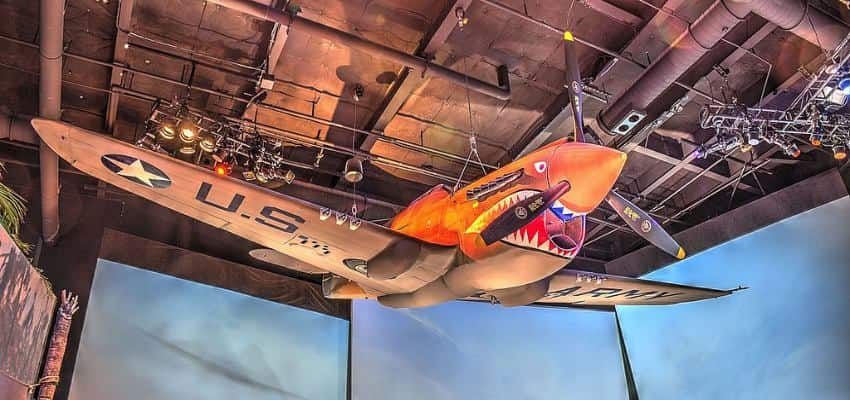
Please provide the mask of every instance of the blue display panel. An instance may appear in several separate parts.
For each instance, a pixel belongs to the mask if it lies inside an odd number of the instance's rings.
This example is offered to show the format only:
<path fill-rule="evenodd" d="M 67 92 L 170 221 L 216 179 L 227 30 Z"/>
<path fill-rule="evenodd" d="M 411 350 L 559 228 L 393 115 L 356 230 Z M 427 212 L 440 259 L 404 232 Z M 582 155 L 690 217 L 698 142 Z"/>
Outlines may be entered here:
<path fill-rule="evenodd" d="M 639 395 L 643 399 L 850 399 L 850 297 L 847 293 L 850 286 L 850 199 L 843 198 L 772 225 L 650 274 L 646 278 L 725 289 L 744 285 L 750 288 L 719 299 L 666 307 L 631 306 L 617 308 Z"/>
<path fill-rule="evenodd" d="M 352 322 L 352 400 L 481 399 L 627 399 L 622 361 L 613 313 L 587 310 L 522 307 L 509 309 L 485 303 L 454 302 L 423 309 L 397 310 L 384 307 L 373 301 L 354 301 Z"/>
<path fill-rule="evenodd" d="M 70 392 L 70 400 L 214 399 L 316 399 L 341 400 L 346 398 L 348 335 L 348 321 L 244 295 L 238 293 L 100 259 L 97 267 Z"/>

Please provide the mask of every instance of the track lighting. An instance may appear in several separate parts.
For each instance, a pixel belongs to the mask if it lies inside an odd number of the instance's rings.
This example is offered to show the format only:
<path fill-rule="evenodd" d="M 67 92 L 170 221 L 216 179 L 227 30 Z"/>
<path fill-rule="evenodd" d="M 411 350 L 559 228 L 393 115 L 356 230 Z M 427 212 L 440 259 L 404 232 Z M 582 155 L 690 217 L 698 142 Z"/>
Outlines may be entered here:
<path fill-rule="evenodd" d="M 320 215 L 319 217 L 321 221 L 324 221 L 330 218 L 332 214 L 332 211 L 328 208 L 321 208 L 320 211 Z"/>
<path fill-rule="evenodd" d="M 335 221 L 337 225 L 341 225 L 345 223 L 348 219 L 348 215 L 344 213 L 340 212 L 336 211 L 338 212 L 335 212 Z"/>

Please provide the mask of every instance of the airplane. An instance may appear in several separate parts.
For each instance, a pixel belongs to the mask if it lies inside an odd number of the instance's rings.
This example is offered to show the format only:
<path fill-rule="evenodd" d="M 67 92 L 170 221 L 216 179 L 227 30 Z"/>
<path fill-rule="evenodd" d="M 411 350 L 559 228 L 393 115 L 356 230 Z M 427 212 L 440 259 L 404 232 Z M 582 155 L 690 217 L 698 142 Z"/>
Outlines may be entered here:
<path fill-rule="evenodd" d="M 565 31 L 564 38 L 570 104 L 574 117 L 574 141 L 562 138 L 512 162 L 455 191 L 441 184 L 421 195 L 384 227 L 234 178 L 218 176 L 210 170 L 97 133 L 56 121 L 35 118 L 31 123 L 45 143 L 78 170 L 161 205 L 244 238 L 263 247 L 250 252 L 255 258 L 302 272 L 324 275 L 322 282 L 324 296 L 337 299 L 375 299 L 385 306 L 399 308 L 425 307 L 455 300 L 487 301 L 508 307 L 528 305 L 575 306 L 665 305 L 721 297 L 738 290 L 719 290 L 574 270 L 565 267 L 583 248 L 586 216 L 605 200 L 639 235 L 678 259 L 686 257 L 683 248 L 649 215 L 612 189 L 626 161 L 626 154 L 614 149 L 586 142 L 582 114 L 583 93 L 572 33 Z"/>

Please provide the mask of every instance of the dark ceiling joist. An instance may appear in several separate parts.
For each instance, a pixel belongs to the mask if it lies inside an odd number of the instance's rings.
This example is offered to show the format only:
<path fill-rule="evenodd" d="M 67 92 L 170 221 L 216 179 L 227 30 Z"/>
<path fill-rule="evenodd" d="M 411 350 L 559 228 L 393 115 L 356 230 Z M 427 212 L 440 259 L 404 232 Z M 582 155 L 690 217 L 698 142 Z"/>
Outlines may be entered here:
<path fill-rule="evenodd" d="M 128 53 L 129 35 L 131 27 L 132 15 L 135 0 L 120 0 L 116 20 L 116 32 L 113 56 L 113 64 L 126 65 Z M 114 135 L 115 124 L 120 98 L 120 94 L 111 88 L 121 86 L 124 78 L 124 72 L 122 69 L 113 67 L 111 71 L 110 82 L 110 92 L 107 107 L 105 122 L 107 132 Z"/>
<path fill-rule="evenodd" d="M 390 87 L 382 102 L 363 130 L 382 132 L 398 112 L 413 92 L 425 83 L 426 79 L 405 66 L 398 74 L 397 78 Z M 449 36 L 458 25 L 457 10 L 467 10 L 473 0 L 456 0 L 448 3 L 440 16 L 440 22 L 421 42 L 415 54 L 427 58 L 433 55 L 447 41 Z M 373 136 L 367 136 L 359 148 L 364 151 L 370 151 L 378 139 Z"/>
<path fill-rule="evenodd" d="M 640 17 L 605 0 L 583 0 L 582 3 L 586 6 L 617 21 L 628 25 L 635 26 L 639 25 L 642 21 Z"/>
<path fill-rule="evenodd" d="M 693 156 L 689 156 L 682 160 L 642 146 L 636 146 L 633 151 L 642 154 L 671 165 L 675 168 L 683 169 L 689 172 L 696 173 L 702 173 L 704 169 L 689 162 L 693 160 Z M 725 182 L 729 177 L 708 170 L 703 176 L 717 182 Z M 739 188 L 755 194 L 761 195 L 761 191 L 758 189 L 746 184 L 742 183 Z M 666 179 L 673 176 L 671 175 L 665 178 Z"/>

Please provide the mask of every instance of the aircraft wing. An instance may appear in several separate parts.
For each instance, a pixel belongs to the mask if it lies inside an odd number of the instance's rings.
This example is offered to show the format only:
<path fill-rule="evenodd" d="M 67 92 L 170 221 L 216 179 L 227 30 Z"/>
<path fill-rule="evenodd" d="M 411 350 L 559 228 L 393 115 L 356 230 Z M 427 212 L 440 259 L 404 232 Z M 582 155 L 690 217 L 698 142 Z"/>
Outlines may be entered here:
<path fill-rule="evenodd" d="M 551 278 L 548 292 L 543 298 L 537 301 L 538 304 L 553 304 L 595 306 L 632 305 L 664 305 L 695 301 L 725 296 L 732 293 L 736 290 L 720 290 L 655 281 L 612 275 L 565 269 L 560 271 Z"/>
<path fill-rule="evenodd" d="M 339 223 L 333 211 L 321 218 L 319 206 L 233 178 L 219 176 L 207 169 L 103 135 L 60 122 L 34 118 L 32 124 L 45 143 L 78 170 L 151 201 L 213 226 L 230 232 L 297 261 L 294 269 L 307 270 L 311 273 L 324 271 L 344 277 L 360 284 L 370 297 L 390 293 L 409 293 L 444 274 L 449 263 L 421 263 L 400 277 L 390 280 L 379 280 L 368 277 L 362 267 L 365 262 L 382 253 L 401 241 L 418 241 L 384 227 L 364 221 L 356 230 L 352 230 L 347 219 Z M 275 255 L 263 249 L 264 256 Z"/>
<path fill-rule="evenodd" d="M 528 305 L 541 306 L 604 307 L 622 305 L 665 305 L 703 300 L 725 296 L 741 289 L 720 290 L 619 276 L 575 270 L 563 269 L 549 279 L 548 289 L 543 297 Z M 486 293 L 463 300 L 482 301 L 491 300 L 490 294 Z"/>

